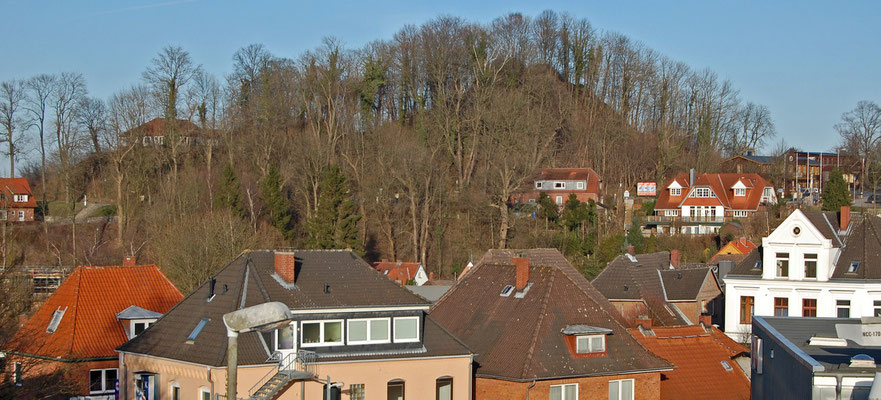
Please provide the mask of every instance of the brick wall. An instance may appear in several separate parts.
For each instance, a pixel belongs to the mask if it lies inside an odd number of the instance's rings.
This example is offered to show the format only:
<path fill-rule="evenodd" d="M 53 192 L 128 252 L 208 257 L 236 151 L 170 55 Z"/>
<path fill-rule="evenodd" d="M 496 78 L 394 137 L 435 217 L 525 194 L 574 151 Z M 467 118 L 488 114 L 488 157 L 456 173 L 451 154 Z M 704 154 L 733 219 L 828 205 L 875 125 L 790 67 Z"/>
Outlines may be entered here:
<path fill-rule="evenodd" d="M 578 400 L 604 399 L 608 398 L 608 385 L 610 380 L 625 379 L 634 379 L 635 400 L 655 400 L 660 398 L 660 372 L 649 373 L 605 376 L 541 381 L 537 381 L 535 386 L 529 389 L 530 400 L 549 400 L 550 386 L 563 384 L 578 383 Z M 475 381 L 475 400 L 508 399 L 513 400 L 526 399 L 526 391 L 532 382 L 517 382 L 477 377 Z"/>
<path fill-rule="evenodd" d="M 16 389 L 16 398 L 38 398 L 55 395 L 89 395 L 89 371 L 93 369 L 101 369 L 118 368 L 118 359 L 73 363 L 43 360 L 29 357 L 18 356 L 9 354 L 6 361 L 4 374 L 0 374 L 3 380 L 7 382 L 12 379 L 13 362 L 22 362 L 22 386 Z"/>

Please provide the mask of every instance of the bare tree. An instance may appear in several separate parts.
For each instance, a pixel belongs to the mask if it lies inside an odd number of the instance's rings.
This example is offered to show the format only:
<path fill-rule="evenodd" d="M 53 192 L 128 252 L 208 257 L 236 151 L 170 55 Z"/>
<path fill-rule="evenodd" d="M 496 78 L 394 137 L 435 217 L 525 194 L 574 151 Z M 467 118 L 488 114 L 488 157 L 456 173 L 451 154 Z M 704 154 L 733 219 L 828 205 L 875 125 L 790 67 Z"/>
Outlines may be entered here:
<path fill-rule="evenodd" d="M 875 159 L 874 154 L 881 138 L 881 108 L 874 102 L 863 100 L 852 110 L 842 114 L 841 121 L 835 127 L 842 139 L 843 146 L 858 156 L 861 162 L 860 190 L 864 190 L 865 180 L 867 176 L 867 164 L 871 164 Z"/>
<path fill-rule="evenodd" d="M 5 140 L 8 145 L 8 153 L 10 164 L 10 177 L 15 177 L 15 157 L 21 150 L 17 148 L 17 143 L 19 139 L 15 134 L 23 129 L 24 123 L 19 111 L 24 104 L 26 97 L 24 82 L 19 80 L 12 80 L 0 83 L 0 125 L 4 128 Z"/>
<path fill-rule="evenodd" d="M 737 110 L 733 118 L 732 129 L 728 135 L 727 142 L 725 146 L 730 155 L 735 155 L 742 154 L 748 151 L 755 152 L 757 147 L 763 144 L 765 141 L 774 137 L 776 132 L 768 107 L 749 102 Z"/>
<path fill-rule="evenodd" d="M 46 192 L 46 144 L 45 131 L 49 108 L 49 102 L 56 87 L 57 79 L 56 75 L 42 74 L 34 77 L 28 80 L 27 85 L 29 92 L 27 109 L 30 113 L 39 138 L 39 150 L 41 158 L 40 179 L 41 177 L 41 206 L 43 216 L 47 215 Z M 44 227 L 46 235 L 48 241 L 48 227 Z"/>
<path fill-rule="evenodd" d="M 163 107 L 163 114 L 165 118 L 172 121 L 178 119 L 178 98 L 182 90 L 190 81 L 201 67 L 196 65 L 192 61 L 189 53 L 178 46 L 165 46 L 158 55 L 151 60 L 151 64 L 143 74 L 143 79 L 153 90 L 154 95 Z"/>
<path fill-rule="evenodd" d="M 88 131 L 90 141 L 96 154 L 101 154 L 101 150 L 100 141 L 107 127 L 107 111 L 103 100 L 97 98 L 87 97 L 82 97 L 78 110 L 78 122 L 82 127 Z"/>

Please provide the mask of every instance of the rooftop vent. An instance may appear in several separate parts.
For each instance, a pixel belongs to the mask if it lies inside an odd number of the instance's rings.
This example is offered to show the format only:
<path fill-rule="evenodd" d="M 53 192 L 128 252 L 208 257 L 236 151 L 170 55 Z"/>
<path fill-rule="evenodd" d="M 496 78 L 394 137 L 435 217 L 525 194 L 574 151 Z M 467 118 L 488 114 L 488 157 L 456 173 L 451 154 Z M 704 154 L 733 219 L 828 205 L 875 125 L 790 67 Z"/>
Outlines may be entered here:
<path fill-rule="evenodd" d="M 834 337 L 819 337 L 815 336 L 810 338 L 809 345 L 814 346 L 837 347 L 847 347 L 847 340 L 845 339 Z"/>
<path fill-rule="evenodd" d="M 865 354 L 858 354 L 850 358 L 850 367 L 855 368 L 875 368 L 874 358 Z"/>

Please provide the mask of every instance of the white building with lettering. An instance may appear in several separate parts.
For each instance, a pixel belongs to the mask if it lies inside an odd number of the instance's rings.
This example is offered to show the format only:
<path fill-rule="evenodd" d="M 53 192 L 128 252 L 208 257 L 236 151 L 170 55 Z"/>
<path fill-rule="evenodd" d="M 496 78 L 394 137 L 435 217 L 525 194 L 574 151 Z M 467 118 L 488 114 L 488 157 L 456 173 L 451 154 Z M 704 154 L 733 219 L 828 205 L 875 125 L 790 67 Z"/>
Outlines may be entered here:
<path fill-rule="evenodd" d="M 725 283 L 725 332 L 736 340 L 746 340 L 750 331 L 752 315 L 777 316 L 856 318 L 866 316 L 881 316 L 881 218 L 873 216 L 851 225 L 849 208 L 843 208 L 841 212 L 795 211 L 767 237 L 763 238 L 761 247 L 736 266 L 723 278 Z"/>

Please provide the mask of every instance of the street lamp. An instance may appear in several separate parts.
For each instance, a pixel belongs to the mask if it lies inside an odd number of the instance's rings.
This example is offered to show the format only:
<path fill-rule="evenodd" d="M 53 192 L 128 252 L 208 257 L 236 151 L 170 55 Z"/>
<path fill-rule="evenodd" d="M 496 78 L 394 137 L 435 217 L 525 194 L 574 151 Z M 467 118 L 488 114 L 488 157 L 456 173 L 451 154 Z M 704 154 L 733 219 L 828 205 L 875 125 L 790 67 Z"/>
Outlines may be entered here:
<path fill-rule="evenodd" d="M 293 316 L 288 306 L 280 302 L 268 302 L 224 314 L 223 321 L 227 329 L 228 343 L 227 355 L 228 367 L 227 400 L 236 400 L 237 360 L 237 338 L 239 334 L 254 331 L 270 331 L 278 328 L 287 325 Z"/>

